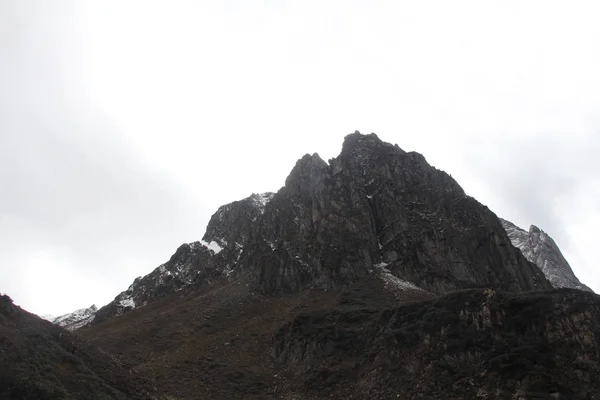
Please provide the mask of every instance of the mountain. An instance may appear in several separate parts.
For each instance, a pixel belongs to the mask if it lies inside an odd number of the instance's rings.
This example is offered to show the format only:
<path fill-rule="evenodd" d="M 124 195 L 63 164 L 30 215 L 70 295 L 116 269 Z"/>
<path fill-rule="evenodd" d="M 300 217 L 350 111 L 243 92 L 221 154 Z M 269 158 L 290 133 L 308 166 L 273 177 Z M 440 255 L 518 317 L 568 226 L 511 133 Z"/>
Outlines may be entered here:
<path fill-rule="evenodd" d="M 241 282 L 258 291 L 271 294 L 297 293 L 312 288 L 331 290 L 342 288 L 379 269 L 376 265 L 384 265 L 391 274 L 435 294 L 471 287 L 493 287 L 510 291 L 552 288 L 543 274 L 514 248 L 496 215 L 464 192 L 452 177 L 428 164 L 421 154 L 401 150 L 398 146 L 383 142 L 375 134 L 363 135 L 357 132 L 346 137 L 341 154 L 327 163 L 316 154 L 303 156 L 290 173 L 283 187 L 277 193 L 255 194 L 245 199 L 220 207 L 210 220 L 202 242 L 183 244 L 168 261 L 143 278 L 137 278 L 130 287 L 97 313 L 95 323 L 114 317 L 185 287 L 201 287 L 221 280 Z"/>
<path fill-rule="evenodd" d="M 17 307 L 7 295 L 0 295 L 0 399 L 36 399 L 40 400 L 71 399 L 163 399 L 152 386 L 151 382 L 141 376 L 135 369 L 103 351 L 80 336 L 71 333 Z"/>
<path fill-rule="evenodd" d="M 554 288 L 572 288 L 593 292 L 590 288 L 580 282 L 573 272 L 569 264 L 552 238 L 544 231 L 533 225 L 530 226 L 529 231 L 525 231 L 509 221 L 501 219 L 502 224 L 506 231 L 513 245 L 521 250 L 526 259 L 536 264 L 542 271 Z"/>
<path fill-rule="evenodd" d="M 275 193 L 256 194 L 220 207 L 211 218 L 201 241 L 181 245 L 168 261 L 140 279 L 97 312 L 91 323 L 76 330 L 77 335 L 151 383 L 156 392 L 173 399 L 515 399 L 600 399 L 600 298 L 592 293 L 569 289 L 554 289 L 540 269 L 513 246 L 501 222 L 491 210 L 467 195 L 451 176 L 429 165 L 423 156 L 381 141 L 376 135 L 347 135 L 339 156 L 326 162 L 316 154 L 303 156 L 295 165 L 282 188 Z"/>
<path fill-rule="evenodd" d="M 68 330 L 72 331 L 87 325 L 93 320 L 98 309 L 94 304 L 90 308 L 79 309 L 75 311 L 52 319 L 44 318 L 59 326 L 63 327 Z"/>

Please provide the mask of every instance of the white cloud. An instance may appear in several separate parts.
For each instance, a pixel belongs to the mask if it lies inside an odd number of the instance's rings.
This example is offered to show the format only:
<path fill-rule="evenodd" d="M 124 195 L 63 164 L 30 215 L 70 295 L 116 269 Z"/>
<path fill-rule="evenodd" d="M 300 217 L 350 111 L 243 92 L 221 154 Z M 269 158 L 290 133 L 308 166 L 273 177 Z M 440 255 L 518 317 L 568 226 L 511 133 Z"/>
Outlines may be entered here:
<path fill-rule="evenodd" d="M 337 155 L 344 135 L 355 130 L 378 133 L 382 139 L 424 154 L 432 164 L 453 174 L 469 193 L 518 225 L 536 224 L 554 236 L 583 280 L 598 291 L 600 280 L 593 272 L 592 222 L 599 212 L 594 198 L 598 180 L 591 171 L 600 170 L 595 156 L 600 134 L 600 29 L 595 17 L 600 8 L 594 1 L 514 1 L 492 2 L 470 1 L 340 1 L 182 1 L 24 1 L 0 4 L 0 85 L 0 142 L 4 165 L 0 178 L 11 194 L 0 199 L 2 218 L 36 218 L 17 234 L 2 232 L 18 245 L 35 236 L 51 263 L 69 265 L 56 284 L 58 293 L 83 282 L 78 272 L 92 247 L 73 249 L 75 237 L 93 237 L 103 254 L 100 261 L 90 260 L 86 270 L 115 274 L 114 287 L 126 288 L 132 279 L 164 261 L 180 242 L 199 239 L 212 212 L 220 205 L 256 192 L 278 189 L 299 156 L 317 151 L 325 159 Z M 63 312 L 63 304 L 17 290 L 23 283 L 3 267 L 1 280 L 31 309 Z M 90 291 L 77 297 L 71 308 L 81 308 L 104 299 Z M 153 250 L 145 253 L 143 243 L 152 243 Z M 26 261 L 10 258 L 16 268 Z M 56 246 L 70 248 L 70 252 L 56 252 Z"/>

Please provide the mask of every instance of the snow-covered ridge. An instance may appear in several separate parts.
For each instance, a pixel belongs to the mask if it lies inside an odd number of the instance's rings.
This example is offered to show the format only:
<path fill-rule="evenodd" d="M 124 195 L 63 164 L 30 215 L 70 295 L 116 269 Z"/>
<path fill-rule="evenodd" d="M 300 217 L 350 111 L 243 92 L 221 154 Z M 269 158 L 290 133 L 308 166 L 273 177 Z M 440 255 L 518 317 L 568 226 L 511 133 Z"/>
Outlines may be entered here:
<path fill-rule="evenodd" d="M 548 234 L 534 225 L 530 225 L 529 232 L 504 219 L 500 219 L 503 226 L 507 233 L 512 244 L 521 251 L 527 260 L 537 265 L 554 287 L 559 288 L 570 288 L 583 290 L 593 292 L 590 288 L 580 282 L 573 272 L 569 264 L 562 254 L 558 246 Z"/>
<path fill-rule="evenodd" d="M 65 314 L 61 316 L 54 318 L 51 322 L 64 328 L 72 331 L 89 324 L 93 319 L 98 309 L 95 305 L 90 306 L 92 307 L 87 308 L 79 309 L 73 312 Z"/>

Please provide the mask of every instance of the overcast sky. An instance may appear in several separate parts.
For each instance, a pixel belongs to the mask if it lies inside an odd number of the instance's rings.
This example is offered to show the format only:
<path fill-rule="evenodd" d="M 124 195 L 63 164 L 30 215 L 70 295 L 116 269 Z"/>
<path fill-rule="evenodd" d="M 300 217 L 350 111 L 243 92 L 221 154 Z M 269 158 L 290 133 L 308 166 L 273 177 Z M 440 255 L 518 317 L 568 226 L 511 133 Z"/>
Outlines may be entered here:
<path fill-rule="evenodd" d="M 424 155 L 431 164 L 453 175 L 466 191 L 500 215 L 525 228 L 534 223 L 555 238 L 580 280 L 600 293 L 597 253 L 600 207 L 600 9 L 597 1 L 373 1 L 288 1 L 282 0 L 238 1 L 59 1 L 0 0 L 0 289 L 32 313 L 57 315 L 90 305 L 104 305 L 133 281 L 166 261 L 181 243 L 201 239 L 210 216 L 219 205 L 259 192 L 279 190 L 298 157 L 316 151 L 326 160 L 339 154 L 344 136 L 358 129 Z"/>

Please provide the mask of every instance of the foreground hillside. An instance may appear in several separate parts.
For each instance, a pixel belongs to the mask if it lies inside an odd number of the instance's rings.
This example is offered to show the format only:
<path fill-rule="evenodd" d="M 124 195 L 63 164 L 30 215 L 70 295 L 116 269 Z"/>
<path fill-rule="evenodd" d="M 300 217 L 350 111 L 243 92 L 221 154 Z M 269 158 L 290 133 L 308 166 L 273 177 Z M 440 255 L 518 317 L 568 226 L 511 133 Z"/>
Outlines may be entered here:
<path fill-rule="evenodd" d="M 218 282 L 209 290 L 191 288 L 174 293 L 143 307 L 71 334 L 14 306 L 5 295 L 0 301 L 0 399 L 398 399 L 600 399 L 600 298 L 594 294 L 569 289 L 511 294 L 490 289 L 470 289 L 439 296 L 387 280 L 385 275 L 372 274 L 339 291 L 313 290 L 290 296 L 270 296 L 249 291 L 243 284 Z"/>
<path fill-rule="evenodd" d="M 7 295 L 0 295 L 0 399 L 38 399 L 43 400 L 66 399 L 157 399 L 163 397 L 157 396 L 149 381 L 142 378 L 131 365 L 107 353 L 79 336 L 71 333 L 15 306 Z"/>
<path fill-rule="evenodd" d="M 181 399 L 398 399 L 600 399 L 600 298 L 593 294 L 567 289 L 516 294 L 486 289 L 471 289 L 440 296 L 417 290 L 392 287 L 381 277 L 373 274 L 340 291 L 311 291 L 292 296 L 270 296 L 249 292 L 244 285 L 226 284 L 207 292 L 193 290 L 178 292 L 137 310 L 79 331 L 86 338 L 129 363 L 171 397 Z"/>

